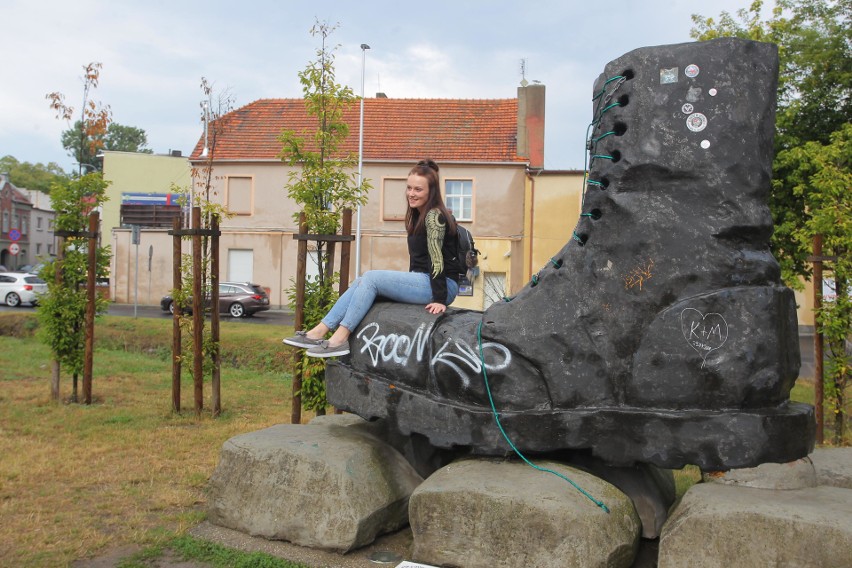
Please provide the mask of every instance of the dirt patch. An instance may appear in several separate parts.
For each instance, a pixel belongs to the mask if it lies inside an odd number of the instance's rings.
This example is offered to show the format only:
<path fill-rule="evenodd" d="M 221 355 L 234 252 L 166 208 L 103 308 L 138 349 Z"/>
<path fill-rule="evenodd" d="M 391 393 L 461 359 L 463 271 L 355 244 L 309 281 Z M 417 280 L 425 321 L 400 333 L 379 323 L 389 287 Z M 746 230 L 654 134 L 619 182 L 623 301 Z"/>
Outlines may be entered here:
<path fill-rule="evenodd" d="M 312 568 L 363 568 L 367 566 L 395 566 L 403 560 L 410 560 L 413 537 L 409 526 L 395 533 L 382 536 L 368 546 L 343 554 L 299 546 L 285 541 L 274 541 L 248 535 L 243 533 L 204 522 L 192 529 L 189 534 L 197 538 L 217 543 L 223 546 L 248 552 L 263 552 L 276 557 L 303 564 Z M 389 553 L 400 559 L 390 562 L 377 562 L 372 559 L 377 553 Z"/>
<path fill-rule="evenodd" d="M 409 528 L 379 538 L 372 544 L 346 554 L 342 554 L 318 549 L 307 548 L 283 541 L 274 541 L 252 536 L 204 522 L 191 530 L 190 534 L 196 538 L 248 553 L 262 552 L 272 556 L 308 566 L 312 568 L 362 568 L 366 566 L 395 566 L 405 559 L 409 559 L 412 542 L 412 535 Z M 94 558 L 78 560 L 71 564 L 71 568 L 115 568 L 121 561 L 129 558 L 143 549 L 135 544 L 112 549 Z M 212 568 L 212 564 L 201 562 L 183 560 L 173 551 L 167 549 L 162 556 L 146 561 L 145 565 L 151 568 Z M 383 557 L 393 558 L 390 562 L 376 561 Z"/>
<path fill-rule="evenodd" d="M 128 545 L 109 550 L 95 558 L 78 560 L 71 564 L 71 568 L 115 568 L 122 561 L 129 558 L 143 549 L 139 545 Z M 186 561 L 179 558 L 175 552 L 167 549 L 161 557 L 148 561 L 144 564 L 152 568 L 212 568 L 212 564 L 193 561 Z"/>

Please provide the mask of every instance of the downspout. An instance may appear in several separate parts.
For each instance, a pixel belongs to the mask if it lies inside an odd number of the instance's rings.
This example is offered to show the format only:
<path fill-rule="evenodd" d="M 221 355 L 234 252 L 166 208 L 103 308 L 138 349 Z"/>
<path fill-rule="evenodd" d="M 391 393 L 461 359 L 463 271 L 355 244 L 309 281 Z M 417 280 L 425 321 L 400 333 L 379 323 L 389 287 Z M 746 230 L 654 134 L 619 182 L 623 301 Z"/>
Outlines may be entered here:
<path fill-rule="evenodd" d="M 529 168 L 527 170 L 527 175 L 530 182 L 530 195 L 529 218 L 529 227 L 528 262 L 528 273 L 525 280 L 529 280 L 532 276 L 533 270 L 534 217 L 535 215 L 535 176 L 532 175 Z"/>

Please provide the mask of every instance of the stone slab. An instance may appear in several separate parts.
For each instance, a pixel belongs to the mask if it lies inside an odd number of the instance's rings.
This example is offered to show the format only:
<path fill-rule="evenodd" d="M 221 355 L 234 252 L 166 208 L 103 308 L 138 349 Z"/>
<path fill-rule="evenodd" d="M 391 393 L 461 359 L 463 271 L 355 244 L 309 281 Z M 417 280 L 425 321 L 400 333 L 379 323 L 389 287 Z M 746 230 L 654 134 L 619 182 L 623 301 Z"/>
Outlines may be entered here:
<path fill-rule="evenodd" d="M 521 462 L 492 459 L 464 459 L 444 467 L 428 478 L 412 495 L 410 503 L 410 520 L 414 540 L 412 557 L 414 561 L 441 566 L 463 566 L 467 568 L 534 566 L 538 568 L 563 568 L 567 566 L 630 566 L 636 554 L 641 524 L 630 499 L 612 485 L 592 475 L 556 462 L 539 462 L 538 466 L 556 471 L 568 477 L 610 509 L 607 513 L 563 479 L 552 474 L 536 470 Z"/>
<path fill-rule="evenodd" d="M 233 437 L 223 445 L 218 464 L 209 483 L 208 508 L 209 518 L 212 523 L 256 536 L 286 540 L 300 545 L 343 552 L 369 544 L 379 535 L 400 529 L 408 523 L 408 498 L 422 479 L 397 451 L 345 417 L 329 417 L 316 424 L 298 425 L 284 424 Z"/>
<path fill-rule="evenodd" d="M 806 567 L 852 567 L 852 491 L 828 486 L 781 491 L 711 483 L 699 483 L 688 490 L 666 523 L 660 540 L 658 568 L 697 566 L 704 568 L 728 568 L 732 566 L 767 567 L 787 566 Z"/>
<path fill-rule="evenodd" d="M 818 484 L 839 487 L 848 489 L 852 489 L 852 447 L 844 447 L 840 448 L 820 448 L 814 451 L 810 456 L 815 467 Z"/>
<path fill-rule="evenodd" d="M 795 461 L 781 464 L 771 463 L 765 463 L 753 468 L 734 469 L 721 472 L 703 472 L 702 481 L 763 489 L 784 490 L 791 490 L 817 486 L 817 477 L 813 462 L 809 456 Z"/>

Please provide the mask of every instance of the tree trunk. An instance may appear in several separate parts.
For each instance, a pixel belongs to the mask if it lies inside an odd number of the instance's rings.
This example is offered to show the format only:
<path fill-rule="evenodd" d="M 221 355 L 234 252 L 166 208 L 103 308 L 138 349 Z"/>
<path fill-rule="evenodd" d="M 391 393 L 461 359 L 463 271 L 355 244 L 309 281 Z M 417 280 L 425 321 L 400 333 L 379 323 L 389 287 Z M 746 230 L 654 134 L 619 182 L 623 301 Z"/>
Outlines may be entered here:
<path fill-rule="evenodd" d="M 51 396 L 51 399 L 55 401 L 60 401 L 60 365 L 59 361 L 54 359 L 52 363 Z"/>

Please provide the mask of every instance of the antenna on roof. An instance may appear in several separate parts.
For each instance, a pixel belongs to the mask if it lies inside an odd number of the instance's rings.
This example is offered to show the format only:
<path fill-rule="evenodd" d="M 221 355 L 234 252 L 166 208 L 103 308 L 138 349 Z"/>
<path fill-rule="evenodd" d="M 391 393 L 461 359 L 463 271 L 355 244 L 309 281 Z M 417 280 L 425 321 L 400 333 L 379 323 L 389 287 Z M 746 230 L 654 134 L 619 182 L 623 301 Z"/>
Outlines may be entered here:
<path fill-rule="evenodd" d="M 526 87 L 529 83 L 526 79 L 526 65 L 527 61 L 525 57 L 520 60 L 520 72 L 522 79 L 520 83 L 522 87 Z"/>

